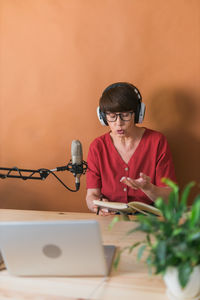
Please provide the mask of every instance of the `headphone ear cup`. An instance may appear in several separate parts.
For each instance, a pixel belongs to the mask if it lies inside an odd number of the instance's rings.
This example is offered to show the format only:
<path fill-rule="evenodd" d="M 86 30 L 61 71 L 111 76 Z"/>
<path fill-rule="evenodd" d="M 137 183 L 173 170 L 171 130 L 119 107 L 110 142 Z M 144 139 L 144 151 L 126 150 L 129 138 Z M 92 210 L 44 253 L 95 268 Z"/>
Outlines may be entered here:
<path fill-rule="evenodd" d="M 97 108 L 97 115 L 99 120 L 101 124 L 101 125 L 106 126 L 108 126 L 108 124 L 106 120 L 105 114 L 102 112 L 101 111 L 99 105 Z"/>
<path fill-rule="evenodd" d="M 140 104 L 140 109 L 137 122 L 135 123 L 142 123 L 144 119 L 145 112 L 146 108 L 145 104 L 142 102 Z"/>

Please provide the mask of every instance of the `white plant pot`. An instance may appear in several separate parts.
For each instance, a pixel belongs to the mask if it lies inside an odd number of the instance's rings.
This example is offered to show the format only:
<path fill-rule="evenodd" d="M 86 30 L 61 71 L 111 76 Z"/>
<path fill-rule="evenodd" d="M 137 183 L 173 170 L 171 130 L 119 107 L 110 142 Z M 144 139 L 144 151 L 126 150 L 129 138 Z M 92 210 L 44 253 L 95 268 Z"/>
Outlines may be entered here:
<path fill-rule="evenodd" d="M 163 278 L 167 287 L 167 295 L 170 300 L 199 300 L 200 298 L 200 266 L 196 266 L 190 276 L 190 278 L 185 288 L 181 288 L 178 278 L 178 269 L 174 267 L 168 267 L 168 268 Z"/>

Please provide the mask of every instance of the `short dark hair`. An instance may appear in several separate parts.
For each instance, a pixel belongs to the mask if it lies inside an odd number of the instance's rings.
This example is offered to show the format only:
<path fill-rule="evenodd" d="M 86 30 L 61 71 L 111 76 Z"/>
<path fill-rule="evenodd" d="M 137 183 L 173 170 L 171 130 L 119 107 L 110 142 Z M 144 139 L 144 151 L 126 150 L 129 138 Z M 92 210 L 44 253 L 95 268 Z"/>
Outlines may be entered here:
<path fill-rule="evenodd" d="M 137 88 L 133 85 L 131 83 L 125 82 L 118 82 L 108 86 L 103 92 L 99 102 L 100 110 L 104 113 L 109 111 L 110 112 L 120 112 L 131 111 L 131 110 L 135 113 L 137 113 L 141 100 L 141 95 Z"/>

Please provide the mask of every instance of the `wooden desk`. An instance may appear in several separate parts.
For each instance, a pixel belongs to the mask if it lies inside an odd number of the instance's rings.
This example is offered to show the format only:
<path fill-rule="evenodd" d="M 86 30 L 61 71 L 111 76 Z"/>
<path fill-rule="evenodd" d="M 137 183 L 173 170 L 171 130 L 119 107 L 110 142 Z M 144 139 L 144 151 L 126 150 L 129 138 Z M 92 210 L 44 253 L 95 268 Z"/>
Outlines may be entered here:
<path fill-rule="evenodd" d="M 6 270 L 0 271 L 0 300 L 6 300 L 10 299 L 17 300 L 43 300 L 96 299 L 110 300 L 114 299 L 135 300 L 167 300 L 165 293 L 165 286 L 160 276 L 149 276 L 146 265 L 141 262 L 137 262 L 136 257 L 137 250 L 133 254 L 123 253 L 119 266 L 117 270 L 112 270 L 110 275 L 107 280 L 98 277 L 82 278 L 78 277 L 74 278 L 70 277 L 62 278 L 26 278 L 10 276 Z M 119 247 L 130 245 L 129 241 L 130 237 L 125 234 L 135 224 L 132 222 L 121 222 L 115 225 L 111 232 L 107 227 L 113 217 L 103 217 L 88 213 L 76 213 L 32 211 L 0 209 L 0 221 L 35 220 L 52 220 L 75 219 L 95 219 L 99 221 L 102 233 L 103 242 L 106 244 L 113 244 Z M 133 242 L 142 238 L 141 233 L 135 233 L 131 238 Z"/>

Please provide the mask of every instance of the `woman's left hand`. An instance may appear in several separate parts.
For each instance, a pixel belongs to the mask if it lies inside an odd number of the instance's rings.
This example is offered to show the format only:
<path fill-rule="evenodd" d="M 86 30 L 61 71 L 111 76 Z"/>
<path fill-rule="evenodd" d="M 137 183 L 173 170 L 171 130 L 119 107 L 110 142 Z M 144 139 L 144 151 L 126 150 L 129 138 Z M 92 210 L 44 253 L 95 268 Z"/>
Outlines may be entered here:
<path fill-rule="evenodd" d="M 167 202 L 169 198 L 169 196 L 171 192 L 171 188 L 167 186 L 157 186 L 151 183 L 151 178 L 145 174 L 141 172 L 140 175 L 141 176 L 137 179 L 133 179 L 128 177 L 122 177 L 120 181 L 121 182 L 124 184 L 125 184 L 131 188 L 136 189 L 141 189 L 153 202 L 159 197 L 161 197 Z"/>
<path fill-rule="evenodd" d="M 151 178 L 145 174 L 141 172 L 140 175 L 141 176 L 137 179 L 133 179 L 128 177 L 123 177 L 120 179 L 120 183 L 121 182 L 134 189 L 148 190 L 151 189 L 152 184 L 151 183 Z"/>

